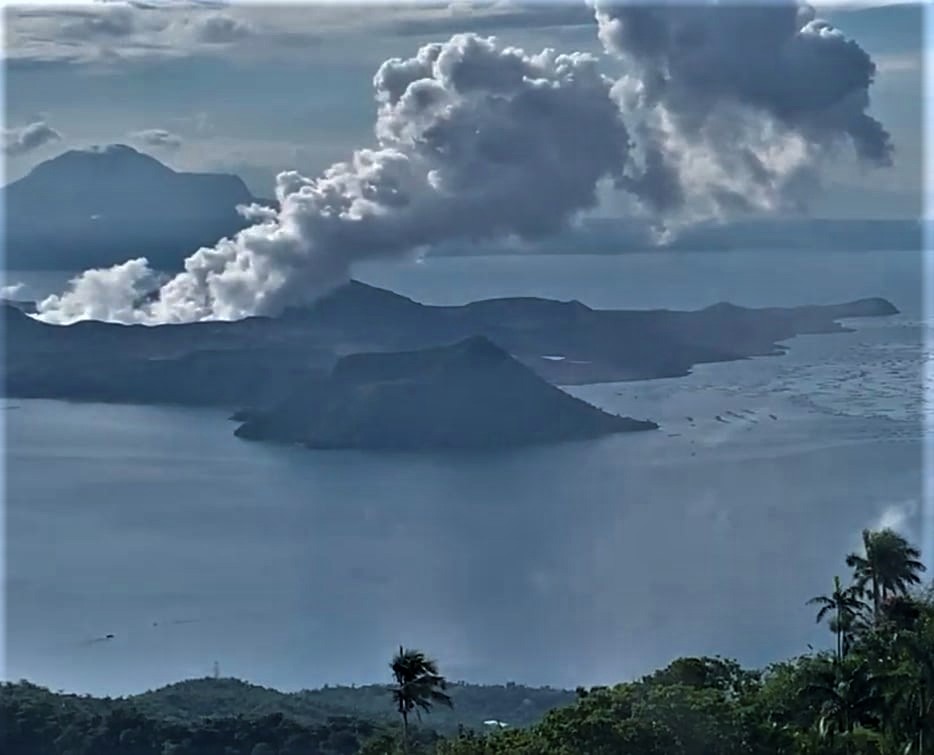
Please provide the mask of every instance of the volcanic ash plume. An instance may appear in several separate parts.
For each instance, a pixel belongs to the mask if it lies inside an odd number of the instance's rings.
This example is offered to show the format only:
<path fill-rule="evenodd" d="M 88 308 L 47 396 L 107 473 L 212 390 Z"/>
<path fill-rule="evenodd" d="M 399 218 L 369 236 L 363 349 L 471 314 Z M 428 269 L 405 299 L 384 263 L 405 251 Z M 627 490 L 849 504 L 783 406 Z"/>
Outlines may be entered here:
<path fill-rule="evenodd" d="M 375 129 L 379 148 L 356 150 L 350 161 L 334 165 L 316 180 L 291 172 L 278 175 L 276 193 L 280 210 L 254 206 L 242 209 L 256 224 L 210 248 L 202 248 L 185 261 L 185 271 L 163 284 L 156 295 L 145 296 L 155 277 L 144 260 L 134 260 L 107 270 L 87 272 L 72 283 L 68 292 L 40 302 L 41 319 L 64 323 L 87 318 L 149 323 L 184 322 L 277 313 L 285 306 L 305 302 L 348 277 L 353 261 L 396 254 L 454 239 L 485 239 L 510 234 L 532 239 L 558 231 L 575 212 L 594 206 L 600 179 L 620 177 L 630 144 L 618 107 L 610 96 L 612 82 L 598 72 L 595 58 L 581 53 L 559 54 L 547 49 L 535 56 L 474 35 L 458 35 L 443 43 L 426 45 L 412 59 L 388 59 L 373 78 L 379 110 Z"/>

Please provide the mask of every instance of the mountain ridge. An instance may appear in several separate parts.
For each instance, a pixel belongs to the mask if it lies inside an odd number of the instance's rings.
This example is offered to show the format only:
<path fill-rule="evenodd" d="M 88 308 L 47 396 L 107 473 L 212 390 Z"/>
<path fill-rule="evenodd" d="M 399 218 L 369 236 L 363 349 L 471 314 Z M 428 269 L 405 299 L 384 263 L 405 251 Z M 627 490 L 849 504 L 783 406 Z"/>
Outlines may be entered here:
<path fill-rule="evenodd" d="M 399 412 L 405 401 L 417 403 L 426 415 L 445 416 L 456 403 L 463 414 L 453 415 L 476 445 L 480 432 L 468 422 L 472 406 L 499 407 L 504 417 L 517 417 L 492 379 L 472 385 L 469 378 L 484 359 L 506 361 L 511 384 L 541 379 L 533 391 L 545 404 L 557 406 L 544 392 L 557 386 L 684 376 L 698 364 L 784 354 L 793 335 L 846 333 L 842 319 L 893 316 L 899 310 L 884 298 L 864 299 L 837 305 L 750 309 L 724 303 L 692 312 L 665 310 L 598 310 L 582 304 L 524 297 L 484 300 L 457 306 L 428 305 L 356 281 L 339 288 L 309 307 L 279 318 L 255 317 L 242 320 L 149 326 L 84 321 L 66 326 L 43 324 L 8 302 L 3 308 L 7 350 L 1 373 L 7 397 L 219 407 L 234 412 L 246 427 L 240 434 L 324 447 L 348 447 L 359 441 L 371 445 L 381 423 L 419 426 L 420 438 L 436 438 L 440 445 L 455 445 L 422 420 Z M 438 349 L 460 343 L 462 347 L 422 370 Z M 489 428 L 502 428 L 502 419 L 492 410 L 484 414 Z M 527 406 L 529 427 L 538 427 L 534 402 Z M 540 426 L 543 437 L 569 435 L 552 427 Z M 314 389 L 322 389 L 322 403 L 314 404 Z M 442 390 L 448 381 L 451 388 L 447 401 Z M 266 415 L 266 428 L 256 425 Z"/>

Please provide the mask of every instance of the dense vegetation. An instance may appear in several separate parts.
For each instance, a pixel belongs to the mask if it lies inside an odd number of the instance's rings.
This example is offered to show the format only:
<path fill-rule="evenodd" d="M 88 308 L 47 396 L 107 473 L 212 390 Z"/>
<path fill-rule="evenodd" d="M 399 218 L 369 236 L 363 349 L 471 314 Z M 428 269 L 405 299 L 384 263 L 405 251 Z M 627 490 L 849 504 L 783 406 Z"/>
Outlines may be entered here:
<path fill-rule="evenodd" d="M 818 621 L 826 622 L 833 635 L 833 650 L 807 654 L 760 670 L 748 670 L 723 658 L 684 658 L 641 680 L 604 688 L 578 689 L 576 695 L 552 690 L 531 691 L 517 686 L 484 688 L 446 683 L 435 663 L 417 651 L 401 649 L 392 662 L 392 685 L 330 689 L 287 695 L 230 680 L 198 680 L 122 701 L 59 695 L 25 683 L 0 688 L 0 752 L 18 755 L 215 755 L 329 755 L 333 754 L 393 755 L 407 751 L 415 755 L 934 755 L 934 591 L 921 589 L 919 553 L 898 534 L 887 530 L 864 533 L 863 548 L 845 560 L 853 575 L 850 584 L 834 578 L 829 593 L 812 599 Z M 528 718 L 497 716 L 476 697 L 485 693 L 516 713 L 525 709 Z M 535 704 L 555 704 L 541 721 L 533 724 L 531 706 L 516 704 L 516 697 L 531 701 L 540 692 Z M 476 715 L 509 721 L 510 727 L 494 733 L 476 734 L 483 726 Z M 474 722 L 451 733 L 451 722 L 460 719 Z M 448 730 L 445 739 L 424 727 L 428 724 Z M 469 720 L 457 707 L 470 707 Z"/>
<path fill-rule="evenodd" d="M 254 719 L 280 713 L 297 723 L 307 726 L 325 724 L 331 718 L 347 717 L 379 722 L 398 721 L 398 713 L 386 685 L 344 686 L 327 686 L 321 689 L 287 693 L 228 678 L 204 678 L 184 681 L 117 701 L 67 695 L 54 696 L 56 700 L 72 705 L 81 704 L 86 712 L 105 713 L 116 705 L 129 705 L 148 717 L 186 725 L 197 723 L 205 717 L 232 718 L 239 716 Z M 497 719 L 518 727 L 525 727 L 536 723 L 551 709 L 574 703 L 575 692 L 548 688 L 532 688 L 512 683 L 501 685 L 475 685 L 454 682 L 448 684 L 447 691 L 454 703 L 454 708 L 439 707 L 433 711 L 430 720 L 432 728 L 444 733 L 457 733 L 459 726 L 480 729 L 484 720 Z M 38 690 L 32 685 L 10 685 L 0 688 L 0 695 Z"/>

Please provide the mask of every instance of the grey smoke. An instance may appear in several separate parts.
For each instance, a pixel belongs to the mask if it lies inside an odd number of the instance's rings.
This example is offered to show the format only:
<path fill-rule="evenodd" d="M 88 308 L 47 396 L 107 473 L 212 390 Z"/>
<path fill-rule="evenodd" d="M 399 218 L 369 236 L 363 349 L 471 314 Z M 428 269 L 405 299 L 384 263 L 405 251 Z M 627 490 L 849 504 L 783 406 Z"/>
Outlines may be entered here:
<path fill-rule="evenodd" d="M 60 141 L 62 137 L 60 133 L 43 121 L 37 121 L 19 128 L 3 129 L 4 153 L 9 156 L 18 156 L 34 150 L 53 142 Z"/>

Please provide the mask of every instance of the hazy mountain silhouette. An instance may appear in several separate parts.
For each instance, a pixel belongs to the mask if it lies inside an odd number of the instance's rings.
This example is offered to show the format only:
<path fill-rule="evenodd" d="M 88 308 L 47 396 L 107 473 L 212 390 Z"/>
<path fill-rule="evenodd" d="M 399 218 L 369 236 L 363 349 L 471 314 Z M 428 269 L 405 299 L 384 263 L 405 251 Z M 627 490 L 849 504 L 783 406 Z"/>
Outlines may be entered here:
<path fill-rule="evenodd" d="M 72 270 L 109 265 L 145 255 L 156 269 L 178 268 L 184 258 L 202 246 L 210 245 L 249 224 L 236 212 L 236 205 L 255 201 L 240 177 L 226 174 L 176 172 L 159 161 L 126 145 L 115 145 L 68 151 L 36 166 L 29 174 L 3 188 L 2 196 L 6 209 L 6 269 L 51 269 Z"/>

